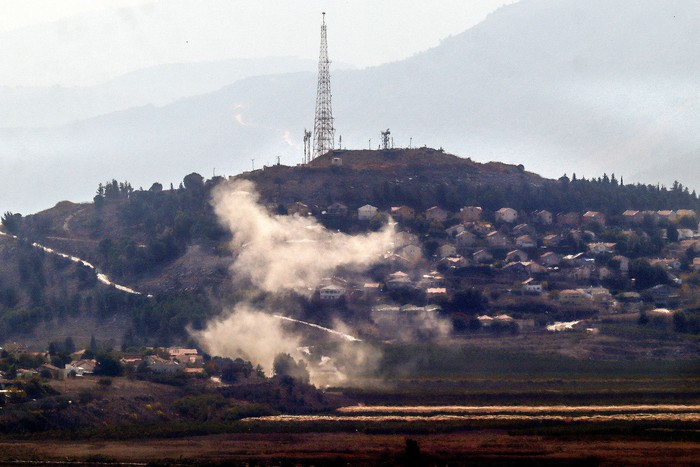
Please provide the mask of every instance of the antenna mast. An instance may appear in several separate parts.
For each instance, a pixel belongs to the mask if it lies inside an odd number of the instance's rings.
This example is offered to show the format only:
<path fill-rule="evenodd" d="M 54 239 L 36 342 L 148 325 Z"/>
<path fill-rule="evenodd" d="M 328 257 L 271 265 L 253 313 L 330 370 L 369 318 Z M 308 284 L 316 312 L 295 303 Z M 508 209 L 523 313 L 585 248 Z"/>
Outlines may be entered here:
<path fill-rule="evenodd" d="M 311 160 L 312 153 L 311 152 L 311 142 L 312 132 L 308 130 L 304 129 L 304 135 L 303 139 L 304 147 L 303 164 L 308 164 Z"/>
<path fill-rule="evenodd" d="M 333 125 L 334 121 L 332 114 L 331 100 L 330 77 L 329 68 L 330 62 L 328 58 L 326 25 L 325 20 L 325 12 L 323 12 L 323 20 L 321 28 L 321 42 L 318 69 L 318 78 L 313 143 L 313 152 L 312 159 L 319 157 L 334 148 L 334 135 L 335 129 Z"/>

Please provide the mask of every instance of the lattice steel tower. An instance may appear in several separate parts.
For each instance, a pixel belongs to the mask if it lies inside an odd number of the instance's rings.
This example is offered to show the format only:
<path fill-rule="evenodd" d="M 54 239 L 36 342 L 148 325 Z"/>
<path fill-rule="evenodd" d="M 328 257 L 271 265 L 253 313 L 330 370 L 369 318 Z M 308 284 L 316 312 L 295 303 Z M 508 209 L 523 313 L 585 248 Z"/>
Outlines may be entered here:
<path fill-rule="evenodd" d="M 312 160 L 334 148 L 334 137 L 335 129 L 333 125 L 334 121 L 332 114 L 330 80 L 329 68 L 330 62 L 328 58 L 326 25 L 325 20 L 325 12 L 323 12 L 323 20 L 321 28 L 321 42 L 318 69 L 318 78 L 313 143 L 313 153 Z"/>

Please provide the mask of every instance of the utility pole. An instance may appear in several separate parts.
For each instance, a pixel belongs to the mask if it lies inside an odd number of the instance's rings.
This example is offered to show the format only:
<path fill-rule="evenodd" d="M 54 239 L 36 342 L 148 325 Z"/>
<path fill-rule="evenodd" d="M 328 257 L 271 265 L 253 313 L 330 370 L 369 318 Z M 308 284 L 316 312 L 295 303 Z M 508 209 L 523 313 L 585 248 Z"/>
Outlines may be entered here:
<path fill-rule="evenodd" d="M 325 19 L 325 12 L 323 12 L 323 17 L 321 29 L 321 42 L 318 67 L 318 77 L 313 141 L 313 154 L 312 159 L 319 157 L 334 148 L 334 135 L 335 131 L 332 113 L 330 79 L 328 52 L 327 47 L 327 33 Z"/>

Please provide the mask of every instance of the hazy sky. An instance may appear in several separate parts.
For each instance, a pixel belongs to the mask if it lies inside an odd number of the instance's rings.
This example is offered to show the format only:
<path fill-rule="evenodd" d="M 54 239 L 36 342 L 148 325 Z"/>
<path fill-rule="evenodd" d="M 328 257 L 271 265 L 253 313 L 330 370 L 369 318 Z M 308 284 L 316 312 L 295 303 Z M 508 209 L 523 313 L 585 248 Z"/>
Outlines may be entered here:
<path fill-rule="evenodd" d="M 327 11 L 330 59 L 336 63 L 365 67 L 401 59 L 436 45 L 444 38 L 461 32 L 480 21 L 493 10 L 515 0 L 442 0 L 438 2 L 425 0 L 303 0 L 164 0 L 0 0 L 0 38 L 4 46 L 0 49 L 0 85 L 82 85 L 96 83 L 133 70 L 163 63 L 204 61 L 238 57 L 289 56 L 317 59 L 321 11 Z"/>

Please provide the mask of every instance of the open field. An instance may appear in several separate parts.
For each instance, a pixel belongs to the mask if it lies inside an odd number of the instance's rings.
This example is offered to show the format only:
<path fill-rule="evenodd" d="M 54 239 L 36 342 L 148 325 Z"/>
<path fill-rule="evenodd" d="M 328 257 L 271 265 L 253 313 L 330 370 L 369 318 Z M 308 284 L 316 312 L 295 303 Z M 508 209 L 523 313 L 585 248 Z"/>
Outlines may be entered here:
<path fill-rule="evenodd" d="M 72 462 L 132 462 L 175 465 L 220 464 L 244 464 L 279 465 L 284 461 L 318 465 L 387 465 L 408 464 L 411 460 L 406 457 L 406 436 L 397 434 L 335 433 L 288 433 L 266 434 L 253 433 L 219 435 L 160 440 L 116 441 L 34 442 L 0 443 L 0 462 L 10 465 L 14 459 Z M 449 462 L 453 465 L 695 465 L 700 458 L 700 442 L 662 440 L 635 440 L 625 435 L 558 438 L 539 435 L 511 434 L 502 430 L 479 430 L 451 433 L 410 435 L 411 439 L 416 441 L 420 450 L 420 460 L 432 464 Z"/>

